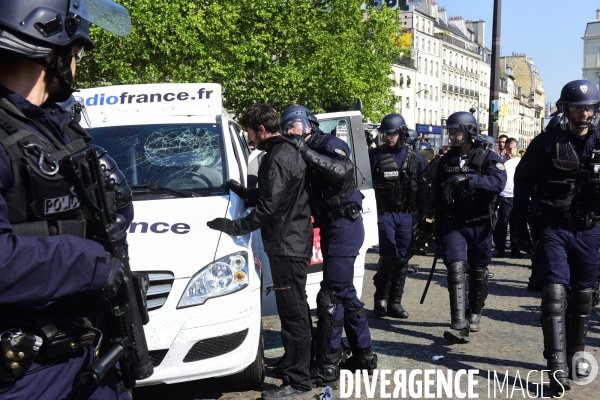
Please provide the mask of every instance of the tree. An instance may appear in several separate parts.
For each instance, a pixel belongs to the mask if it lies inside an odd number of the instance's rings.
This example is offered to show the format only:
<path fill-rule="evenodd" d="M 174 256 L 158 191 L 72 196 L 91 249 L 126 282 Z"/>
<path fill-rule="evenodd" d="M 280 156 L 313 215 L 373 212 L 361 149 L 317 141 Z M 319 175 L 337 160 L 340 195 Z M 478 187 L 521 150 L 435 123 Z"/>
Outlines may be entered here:
<path fill-rule="evenodd" d="M 92 28 L 91 34 L 96 47 L 78 68 L 78 80 L 83 87 L 137 83 L 178 82 L 216 82 L 222 84 L 226 107 L 236 115 L 255 102 L 267 102 L 279 110 L 293 104 L 302 104 L 317 112 L 337 102 L 349 104 L 358 96 L 363 100 L 363 115 L 376 121 L 394 110 L 393 81 L 390 77 L 392 61 L 400 57 L 402 46 L 394 37 L 402 28 L 397 12 L 386 8 L 361 10 L 361 0 L 203 0 L 116 0 L 126 6 L 132 18 L 133 32 L 122 39 L 97 28 Z"/>

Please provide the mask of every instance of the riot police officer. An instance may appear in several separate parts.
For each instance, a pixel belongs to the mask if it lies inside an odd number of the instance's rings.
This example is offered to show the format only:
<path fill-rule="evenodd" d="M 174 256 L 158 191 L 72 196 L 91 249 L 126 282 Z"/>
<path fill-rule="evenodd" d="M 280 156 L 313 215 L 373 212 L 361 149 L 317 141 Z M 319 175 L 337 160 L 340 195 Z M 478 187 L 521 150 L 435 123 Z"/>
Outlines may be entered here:
<path fill-rule="evenodd" d="M 447 268 L 447 276 L 451 313 L 451 324 L 449 329 L 444 332 L 444 338 L 452 342 L 465 343 L 470 341 L 469 332 L 479 331 L 481 314 L 487 292 L 488 272 L 487 267 L 492 257 L 492 214 L 496 195 L 500 193 L 504 187 L 507 179 L 503 164 L 498 155 L 484 146 L 475 146 L 475 138 L 478 133 L 477 122 L 474 116 L 468 112 L 457 112 L 449 116 L 446 126 L 451 149 L 441 157 L 437 169 L 434 187 L 438 208 L 435 219 L 437 228 L 436 239 L 438 245 L 442 245 L 441 240 L 445 241 L 443 260 Z M 468 299 L 466 293 L 466 273 L 469 277 Z"/>
<path fill-rule="evenodd" d="M 350 149 L 346 143 L 335 136 L 322 133 L 316 118 L 310 110 L 302 106 L 292 106 L 283 111 L 280 118 L 282 131 L 293 139 L 308 168 L 307 172 L 314 225 L 320 228 L 321 246 L 323 257 L 323 279 L 317 297 L 317 312 L 318 318 L 315 341 L 315 365 L 312 375 L 318 385 L 339 381 L 340 362 L 342 358 L 342 330 L 344 329 L 352 351 L 352 356 L 344 363 L 343 368 L 353 370 L 364 369 L 372 372 L 377 366 L 377 356 L 372 350 L 371 338 L 363 302 L 359 300 L 353 283 L 355 260 L 364 241 L 364 228 L 361 214 L 362 198 L 354 182 L 354 167 L 350 159 Z"/>
<path fill-rule="evenodd" d="M 0 282 L 0 398 L 39 398 L 41 392 L 45 398 L 129 399 L 116 368 L 110 368 L 99 384 L 83 386 L 78 377 L 96 358 L 96 351 L 105 352 L 100 340 L 107 337 L 105 325 L 100 317 L 102 301 L 113 298 L 125 277 L 122 261 L 108 254 L 101 244 L 90 239 L 89 229 L 94 223 L 89 205 L 75 177 L 69 173 L 64 160 L 89 151 L 90 136 L 55 102 L 68 100 L 76 68 L 84 50 L 94 47 L 89 35 L 90 22 L 123 37 L 130 31 L 129 15 L 124 8 L 110 1 L 97 1 L 94 15 L 88 13 L 85 2 L 62 0 L 41 0 L 30 2 L 2 0 L 0 4 L 0 196 L 0 263 L 3 273 Z M 108 195 L 107 203 L 112 212 L 122 214 L 127 224 L 133 219 L 132 193 L 123 175 L 102 148 L 95 149 L 103 167 Z M 77 165 L 84 171 L 94 170 L 93 160 L 87 159 Z M 110 11 L 114 19 L 94 19 Z"/>
<path fill-rule="evenodd" d="M 410 148 L 404 145 L 408 135 L 408 128 L 403 117 L 398 114 L 389 114 L 384 117 L 379 128 L 380 140 L 380 147 L 369 151 L 370 160 L 377 205 L 380 257 L 374 281 L 376 290 L 374 296 L 374 312 L 377 317 L 408 318 L 410 314 L 400 305 L 409 267 L 408 262 L 410 257 L 413 226 L 412 211 L 418 207 L 422 213 L 426 207 L 426 201 L 421 198 L 418 202 L 417 192 L 422 181 L 422 173 L 424 169 L 424 162 L 420 155 Z"/>
<path fill-rule="evenodd" d="M 600 142 L 597 125 L 600 98 L 595 84 L 585 80 L 575 80 L 564 86 L 557 104 L 558 110 L 562 115 L 558 124 L 541 133 L 533 139 L 517 168 L 515 175 L 514 208 L 516 226 L 513 235 L 514 241 L 522 248 L 530 247 L 526 224 L 528 204 L 531 196 L 536 202 L 538 243 L 536 247 L 542 283 L 541 321 L 544 339 L 544 353 L 549 371 L 551 388 L 557 392 L 570 388 L 569 378 L 580 378 L 588 375 L 578 352 L 584 351 L 587 330 L 593 299 L 593 288 L 597 280 L 599 266 L 598 251 L 600 247 L 600 185 Z"/>

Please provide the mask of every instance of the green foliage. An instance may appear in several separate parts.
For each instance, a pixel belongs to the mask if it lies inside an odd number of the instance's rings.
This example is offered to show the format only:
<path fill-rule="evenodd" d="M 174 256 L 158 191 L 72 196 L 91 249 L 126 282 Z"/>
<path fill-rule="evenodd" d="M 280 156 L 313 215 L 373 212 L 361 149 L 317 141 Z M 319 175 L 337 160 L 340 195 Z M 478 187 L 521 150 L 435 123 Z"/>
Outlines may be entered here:
<path fill-rule="evenodd" d="M 91 34 L 96 47 L 78 67 L 77 81 L 81 87 L 139 83 L 178 82 L 217 82 L 223 86 L 226 107 L 236 114 L 258 101 L 269 103 L 279 110 L 294 104 L 303 104 L 317 113 L 338 102 L 350 104 L 355 97 L 362 98 L 364 117 L 377 120 L 394 110 L 393 81 L 390 77 L 392 63 L 403 50 L 394 38 L 401 28 L 397 12 L 389 9 L 362 11 L 360 0 L 117 0 L 130 11 L 134 31 L 126 38 L 119 38 L 98 28 L 92 28 Z"/>

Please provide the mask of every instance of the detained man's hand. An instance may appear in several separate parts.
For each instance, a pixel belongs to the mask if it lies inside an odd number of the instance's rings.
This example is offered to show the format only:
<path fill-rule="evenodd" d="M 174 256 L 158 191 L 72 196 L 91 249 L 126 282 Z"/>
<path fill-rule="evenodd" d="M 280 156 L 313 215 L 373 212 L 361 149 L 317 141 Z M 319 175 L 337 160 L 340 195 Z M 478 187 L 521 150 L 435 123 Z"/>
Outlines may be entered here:
<path fill-rule="evenodd" d="M 212 229 L 216 230 L 221 231 L 229 235 L 233 235 L 234 234 L 233 229 L 233 224 L 231 220 L 226 218 L 217 218 L 215 219 L 207 222 L 207 226 Z"/>

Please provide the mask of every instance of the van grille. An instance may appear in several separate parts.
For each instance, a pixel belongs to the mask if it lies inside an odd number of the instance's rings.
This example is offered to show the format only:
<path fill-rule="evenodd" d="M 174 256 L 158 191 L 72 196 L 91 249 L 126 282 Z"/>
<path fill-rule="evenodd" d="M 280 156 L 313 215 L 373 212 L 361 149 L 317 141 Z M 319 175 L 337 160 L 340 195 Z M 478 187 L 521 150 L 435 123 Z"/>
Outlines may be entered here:
<path fill-rule="evenodd" d="M 222 336 L 202 340 L 195 343 L 185 357 L 183 361 L 184 363 L 203 360 L 219 356 L 232 351 L 239 347 L 244 342 L 249 330 L 245 328 L 245 330 Z"/>
<path fill-rule="evenodd" d="M 149 311 L 158 309 L 164 305 L 170 292 L 171 291 L 174 279 L 174 275 L 172 272 L 164 271 L 152 271 L 148 272 L 150 283 L 149 289 L 147 295 L 147 307 Z"/>

